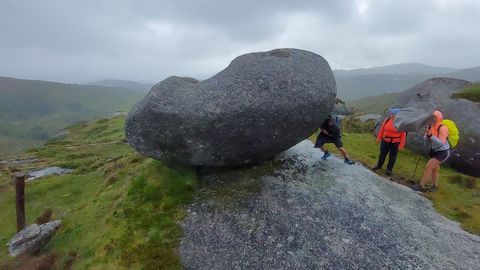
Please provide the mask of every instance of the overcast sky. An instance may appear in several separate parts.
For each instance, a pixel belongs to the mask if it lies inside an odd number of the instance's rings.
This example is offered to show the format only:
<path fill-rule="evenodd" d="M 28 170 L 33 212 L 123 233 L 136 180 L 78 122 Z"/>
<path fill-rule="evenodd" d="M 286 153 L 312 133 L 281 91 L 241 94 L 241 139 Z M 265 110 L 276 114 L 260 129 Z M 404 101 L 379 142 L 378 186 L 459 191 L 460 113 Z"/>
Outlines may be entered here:
<path fill-rule="evenodd" d="M 46 0 L 0 0 L 0 76 L 80 83 L 109 78 L 156 82 L 170 75 L 179 75 L 203 78 L 222 70 L 236 56 L 248 52 L 269 50 L 282 47 L 291 47 L 309 50 L 322 55 L 334 69 L 360 68 L 398 63 L 417 62 L 433 65 L 463 68 L 480 65 L 480 0 L 367 0 L 297 1 L 288 0 L 270 1 L 193 0 L 189 1 L 121 0 L 101 1 L 79 0 L 75 1 L 63 0 L 52 1 Z"/>

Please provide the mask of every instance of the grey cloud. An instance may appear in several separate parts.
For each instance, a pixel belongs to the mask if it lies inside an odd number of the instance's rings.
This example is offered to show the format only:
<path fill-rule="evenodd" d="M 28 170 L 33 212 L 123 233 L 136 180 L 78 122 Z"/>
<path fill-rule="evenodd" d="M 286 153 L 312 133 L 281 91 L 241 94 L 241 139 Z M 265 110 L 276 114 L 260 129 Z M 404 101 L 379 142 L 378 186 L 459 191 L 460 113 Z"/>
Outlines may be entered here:
<path fill-rule="evenodd" d="M 474 0 L 455 1 L 451 0 L 401 1 L 372 0 L 308 1 L 255 1 L 251 0 L 241 1 L 152 1 L 117 0 L 95 1 L 51 0 L 33 1 L 2 0 L 0 4 L 0 76 L 7 76 L 77 82 L 108 78 L 156 81 L 173 74 L 196 76 L 204 76 L 217 72 L 228 64 L 239 53 L 271 49 L 275 47 L 298 47 L 314 51 L 322 55 L 336 68 L 350 68 L 406 62 L 419 62 L 444 66 L 465 67 L 480 65 L 479 45 L 480 41 L 476 28 L 480 25 L 480 5 Z"/>

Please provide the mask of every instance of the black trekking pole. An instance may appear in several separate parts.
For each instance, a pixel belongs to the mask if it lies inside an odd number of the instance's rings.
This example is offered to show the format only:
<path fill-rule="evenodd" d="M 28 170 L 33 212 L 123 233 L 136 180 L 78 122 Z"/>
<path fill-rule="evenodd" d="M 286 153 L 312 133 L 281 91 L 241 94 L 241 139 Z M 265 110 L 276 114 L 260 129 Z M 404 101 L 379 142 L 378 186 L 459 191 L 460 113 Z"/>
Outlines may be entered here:
<path fill-rule="evenodd" d="M 418 156 L 418 157 L 414 171 L 412 175 L 412 179 L 415 180 L 415 175 L 419 162 L 421 158 L 421 155 Z"/>

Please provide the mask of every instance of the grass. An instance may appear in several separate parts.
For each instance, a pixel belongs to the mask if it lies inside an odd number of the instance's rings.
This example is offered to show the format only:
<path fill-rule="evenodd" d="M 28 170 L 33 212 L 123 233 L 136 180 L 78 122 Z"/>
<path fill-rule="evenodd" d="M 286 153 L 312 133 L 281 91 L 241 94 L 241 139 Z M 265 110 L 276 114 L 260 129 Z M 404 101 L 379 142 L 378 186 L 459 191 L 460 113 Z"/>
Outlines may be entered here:
<path fill-rule="evenodd" d="M 376 96 L 372 96 L 366 97 L 348 102 L 346 105 L 351 106 L 360 111 L 368 113 L 372 113 L 381 114 L 394 103 L 395 99 L 400 93 L 387 93 Z"/>
<path fill-rule="evenodd" d="M 480 102 L 480 84 L 476 83 L 471 85 L 470 85 L 465 88 L 459 92 L 452 95 L 452 98 L 461 98 L 469 100 L 475 102 Z"/>
<path fill-rule="evenodd" d="M 460 223 L 462 228 L 474 234 L 480 235 L 480 185 L 476 184 L 480 179 L 464 175 L 447 167 L 441 167 L 439 182 L 440 189 L 434 193 L 425 193 L 425 196 L 431 200 L 436 210 L 441 214 Z M 343 138 L 345 148 L 353 160 L 361 163 L 370 168 L 376 165 L 377 160 L 379 153 L 379 147 L 376 143 L 375 138 L 372 133 L 344 133 Z M 394 173 L 393 180 L 405 185 L 410 185 L 419 180 L 427 162 L 427 158 L 411 151 L 406 149 L 399 152 L 398 158 L 394 168 Z M 338 155 L 340 154 L 336 148 L 328 145 L 327 148 Z M 417 161 L 420 159 L 415 175 L 413 175 Z M 385 171 L 381 169 L 378 173 L 384 176 Z M 311 140 L 316 138 L 312 135 Z"/>
<path fill-rule="evenodd" d="M 192 168 L 168 166 L 160 162 L 142 157 L 125 144 L 123 135 L 124 117 L 102 119 L 78 124 L 69 128 L 70 134 L 63 138 L 51 141 L 45 145 L 28 151 L 27 155 L 33 155 L 39 157 L 38 166 L 58 166 L 74 168 L 72 175 L 52 176 L 26 184 L 26 203 L 27 225 L 51 211 L 52 219 L 62 219 L 62 226 L 50 243 L 43 248 L 38 256 L 46 256 L 55 255 L 56 260 L 54 269 L 85 269 L 147 269 L 180 268 L 177 251 L 178 239 L 181 232 L 177 222 L 183 218 L 183 205 L 189 202 L 196 187 L 196 175 Z M 10 172 L 24 168 L 7 167 L 0 170 L 0 247 L 0 270 L 2 263 L 9 270 L 15 263 L 6 253 L 6 244 L 15 231 L 15 213 L 14 190 L 10 182 Z"/>

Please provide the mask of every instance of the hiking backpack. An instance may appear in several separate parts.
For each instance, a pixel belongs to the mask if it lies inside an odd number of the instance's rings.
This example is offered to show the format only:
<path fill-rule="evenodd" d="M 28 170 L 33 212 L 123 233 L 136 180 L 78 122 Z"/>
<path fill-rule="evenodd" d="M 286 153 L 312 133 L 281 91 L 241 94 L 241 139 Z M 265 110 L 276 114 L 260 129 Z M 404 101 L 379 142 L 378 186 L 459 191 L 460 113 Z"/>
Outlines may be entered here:
<path fill-rule="evenodd" d="M 452 149 L 456 147 L 458 143 L 459 139 L 459 131 L 454 121 L 448 119 L 444 119 L 441 125 L 439 125 L 437 132 L 439 134 L 440 129 L 442 126 L 446 126 L 448 130 L 448 134 L 449 132 L 447 139 Z"/>

